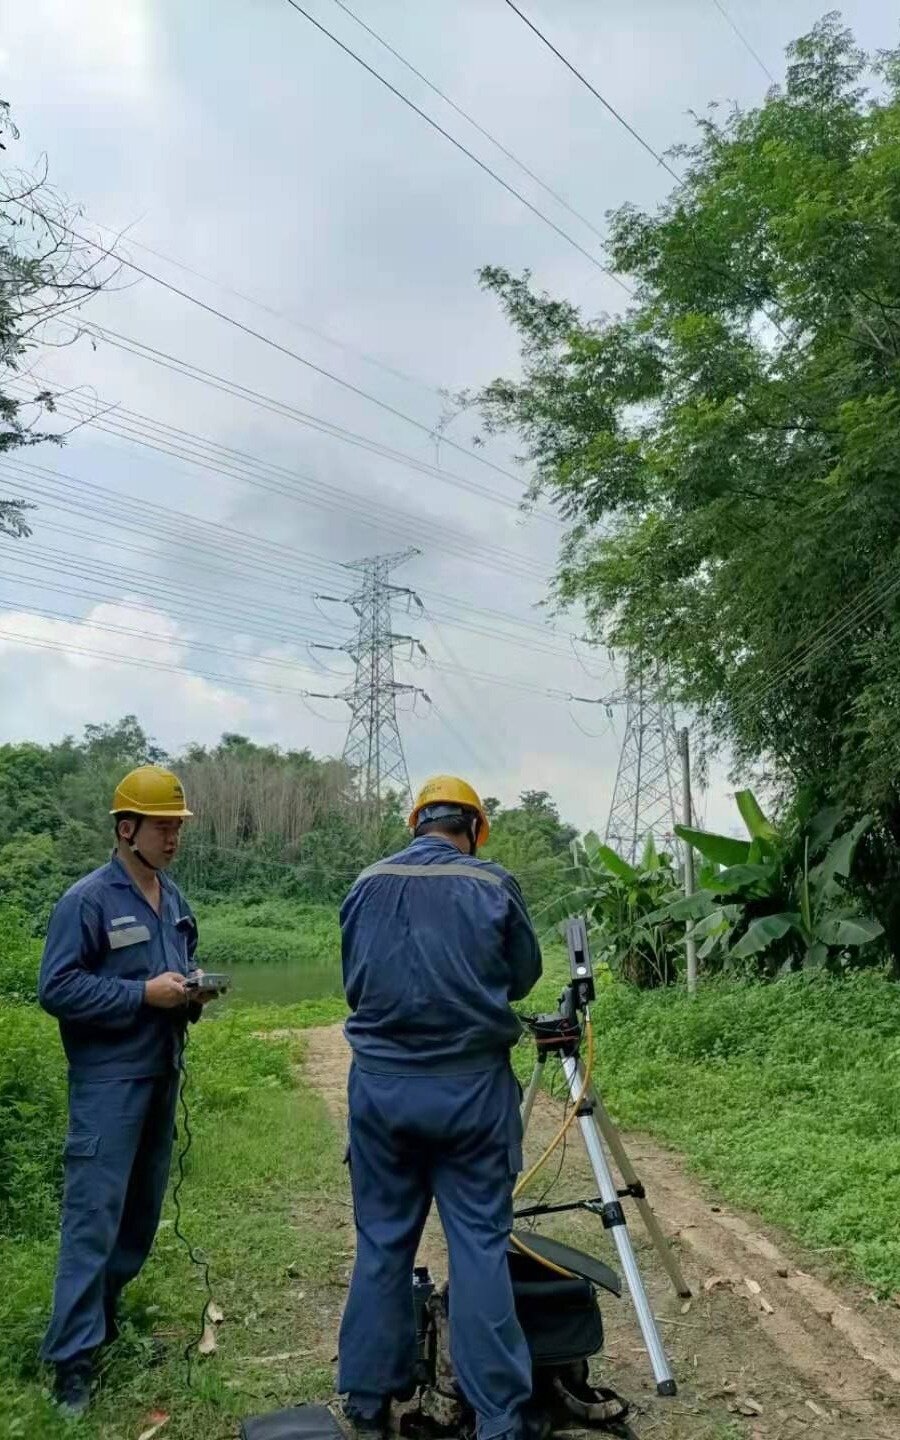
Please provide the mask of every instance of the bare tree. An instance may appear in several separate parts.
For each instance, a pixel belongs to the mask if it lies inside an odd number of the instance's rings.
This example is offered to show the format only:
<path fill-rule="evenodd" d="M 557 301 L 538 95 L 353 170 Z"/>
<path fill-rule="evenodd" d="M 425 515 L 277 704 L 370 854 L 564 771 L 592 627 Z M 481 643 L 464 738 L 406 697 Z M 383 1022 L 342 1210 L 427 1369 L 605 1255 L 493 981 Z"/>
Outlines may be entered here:
<path fill-rule="evenodd" d="M 78 331 L 57 323 L 107 285 L 116 272 L 105 253 L 77 233 L 78 211 L 69 206 L 48 183 L 48 167 L 45 158 L 31 171 L 8 165 L 0 157 L 0 454 L 45 442 L 62 443 L 65 435 L 45 429 L 47 417 L 54 412 L 54 394 L 32 378 L 27 362 L 32 353 L 46 346 L 71 343 Z M 26 500 L 0 498 L 0 533 L 19 538 L 31 534 L 26 517 L 32 507 Z M 7 102 L 0 100 L 0 152 L 20 139 Z"/>

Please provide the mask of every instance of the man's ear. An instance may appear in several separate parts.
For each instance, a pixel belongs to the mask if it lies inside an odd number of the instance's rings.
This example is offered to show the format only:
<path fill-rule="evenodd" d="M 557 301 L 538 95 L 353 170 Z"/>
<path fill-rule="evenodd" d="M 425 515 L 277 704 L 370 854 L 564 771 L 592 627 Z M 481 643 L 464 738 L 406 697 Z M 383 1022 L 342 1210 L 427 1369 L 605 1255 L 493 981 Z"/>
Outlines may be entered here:
<path fill-rule="evenodd" d="M 116 822 L 116 838 L 125 841 L 127 844 L 133 838 L 135 827 L 135 821 L 123 817 Z"/>

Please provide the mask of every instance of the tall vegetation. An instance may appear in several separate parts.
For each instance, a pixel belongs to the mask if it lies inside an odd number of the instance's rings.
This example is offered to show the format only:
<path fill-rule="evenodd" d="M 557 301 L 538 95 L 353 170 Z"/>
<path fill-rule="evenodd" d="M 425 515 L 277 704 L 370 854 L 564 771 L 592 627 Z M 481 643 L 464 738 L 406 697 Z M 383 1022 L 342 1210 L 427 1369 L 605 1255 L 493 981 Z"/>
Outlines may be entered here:
<path fill-rule="evenodd" d="M 187 829 L 175 875 L 194 899 L 263 902 L 273 898 L 337 903 L 364 865 L 407 844 L 404 810 L 397 798 L 387 805 L 380 827 L 360 826 L 350 794 L 350 775 L 339 761 L 317 759 L 309 751 L 258 745 L 241 735 L 227 734 L 214 747 L 191 746 L 184 755 L 169 757 L 147 736 L 134 715 L 113 724 L 87 726 L 82 737 L 44 746 L 33 743 L 0 745 L 0 900 L 24 914 L 37 933 L 45 926 L 52 905 L 68 885 L 108 857 L 113 842 L 109 806 L 117 780 L 133 766 L 170 761 L 182 776 L 194 817 Z M 506 808 L 492 801 L 493 827 L 490 855 L 520 874 L 527 898 L 538 908 L 558 891 L 567 868 L 568 846 L 575 832 L 563 823 L 546 792 L 525 792 L 518 806 Z"/>
<path fill-rule="evenodd" d="M 556 583 L 560 602 L 584 602 L 596 636 L 670 676 L 673 694 L 702 718 L 709 744 L 728 750 L 740 769 L 761 769 L 786 802 L 795 794 L 873 817 L 859 860 L 895 952 L 900 951 L 900 783 L 900 551 L 900 508 L 897 504 L 900 397 L 900 49 L 866 57 L 833 14 L 790 47 L 785 81 L 755 110 L 712 111 L 697 121 L 697 142 L 676 155 L 684 180 L 652 215 L 626 205 L 610 217 L 609 263 L 634 288 L 634 300 L 622 316 L 594 321 L 567 302 L 536 293 L 528 278 L 488 266 L 481 281 L 498 298 L 521 341 L 524 376 L 493 381 L 476 397 L 489 429 L 515 432 L 535 468 L 535 493 L 548 493 L 571 523 Z"/>

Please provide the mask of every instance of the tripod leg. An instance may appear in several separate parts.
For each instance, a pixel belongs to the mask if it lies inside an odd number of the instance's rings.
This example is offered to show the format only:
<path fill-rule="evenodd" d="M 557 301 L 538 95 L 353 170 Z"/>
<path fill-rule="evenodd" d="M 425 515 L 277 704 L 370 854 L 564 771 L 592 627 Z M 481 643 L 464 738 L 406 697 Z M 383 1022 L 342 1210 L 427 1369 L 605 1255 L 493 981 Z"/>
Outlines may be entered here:
<path fill-rule="evenodd" d="M 521 1109 L 521 1114 L 523 1133 L 527 1129 L 536 1096 L 540 1086 L 544 1067 L 540 1059 L 535 1065 L 529 1084 L 523 1098 Z"/>
<path fill-rule="evenodd" d="M 677 1294 L 682 1298 L 690 1298 L 691 1292 L 675 1255 L 647 1199 L 636 1198 L 637 1207 L 650 1238 Z M 643 1188 L 620 1136 L 596 1089 L 592 1085 L 589 1095 L 597 1125 L 617 1165 L 626 1185 Z"/>
<path fill-rule="evenodd" d="M 603 1203 L 603 1223 L 611 1232 L 648 1354 L 659 1394 L 669 1396 L 676 1394 L 676 1386 L 638 1268 L 617 1190 L 604 1150 L 599 1130 L 590 1109 L 579 1112 L 578 1123 Z M 583 1068 L 575 1056 L 566 1056 L 562 1062 L 573 1103 L 577 1101 L 583 1087 Z"/>

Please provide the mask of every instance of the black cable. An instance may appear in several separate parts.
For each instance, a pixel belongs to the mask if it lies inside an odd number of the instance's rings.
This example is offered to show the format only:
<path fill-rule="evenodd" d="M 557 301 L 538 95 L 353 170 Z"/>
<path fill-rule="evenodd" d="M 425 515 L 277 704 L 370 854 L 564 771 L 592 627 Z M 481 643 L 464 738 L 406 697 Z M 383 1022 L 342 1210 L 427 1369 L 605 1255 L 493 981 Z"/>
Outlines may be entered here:
<path fill-rule="evenodd" d="M 344 0 L 333 0 L 336 5 L 427 87 L 510 160 L 559 204 L 589 229 L 605 245 L 605 236 L 588 218 L 572 206 L 565 198 L 544 181 L 470 114 L 418 69 L 346 4 Z"/>
<path fill-rule="evenodd" d="M 614 272 L 600 261 L 496 172 L 390 82 L 351 48 L 306 11 L 296 0 L 286 0 L 289 5 L 356 62 L 389 91 L 524 206 L 576 250 L 593 265 L 605 274 L 630 295 L 633 291 Z"/>
<path fill-rule="evenodd" d="M 556 1173 L 548 1183 L 537 1201 L 539 1205 L 544 1204 L 551 1193 L 560 1181 L 566 1156 L 568 1137 L 568 1130 L 563 1136 Z M 572 1099 L 570 1090 L 567 1089 L 564 1105 L 563 1123 L 568 1119 L 568 1110 Z M 554 1079 L 554 1083 L 564 1073 L 562 1060 L 559 1056 L 557 1073 Z M 551 1087 L 551 1098 L 554 1092 Z"/>
<path fill-rule="evenodd" d="M 539 1205 L 543 1205 L 560 1180 L 566 1156 L 568 1137 L 568 1132 L 563 1136 L 556 1173 L 546 1186 L 535 1203 Z M 557 1083 L 563 1072 L 562 1058 L 557 1056 L 557 1068 L 551 1080 L 548 1091 L 551 1100 L 556 1098 Z M 568 1118 L 568 1108 L 571 1101 L 571 1094 L 567 1091 L 565 1100 L 563 1122 Z M 535 1231 L 539 1216 L 533 1215 L 529 1221 L 529 1228 Z"/>
<path fill-rule="evenodd" d="M 183 1031 L 179 1050 L 178 1067 L 180 1076 L 179 1095 L 184 1135 L 184 1141 L 177 1156 L 178 1176 L 172 1195 L 175 1218 L 173 1227 L 175 1236 L 184 1246 L 191 1262 L 201 1273 L 206 1293 L 199 1321 L 199 1333 L 185 1345 L 184 1356 L 187 1369 L 187 1382 L 189 1389 L 192 1385 L 193 1353 L 199 1345 L 205 1333 L 209 1309 L 213 1301 L 213 1296 L 210 1278 L 210 1263 L 198 1252 L 181 1228 L 182 1215 L 180 1194 L 185 1178 L 184 1165 L 192 1146 L 193 1137 L 190 1125 L 190 1116 L 186 1096 L 188 1077 L 185 1055 L 188 1039 L 187 1022 Z"/>
<path fill-rule="evenodd" d="M 65 224 L 50 222 L 58 229 L 99 252 L 201 310 L 221 320 L 325 378 L 401 420 L 433 439 L 433 428 L 319 365 L 296 351 L 186 290 L 176 285 L 98 241 L 83 235 Z M 442 442 L 448 446 L 520 485 L 520 478 L 490 459 L 444 436 Z"/>
<path fill-rule="evenodd" d="M 550 40 L 512 0 L 504 1 L 528 27 L 576 77 L 659 165 L 674 179 L 681 185 L 683 179 L 673 168 L 603 95 L 586 77 Z"/>
<path fill-rule="evenodd" d="M 721 0 L 711 0 L 716 8 L 734 33 L 769 79 L 773 85 L 778 83 L 776 78 L 734 20 Z"/>
<path fill-rule="evenodd" d="M 148 519 L 145 502 L 100 484 L 95 480 L 83 480 L 67 472 L 4 456 L 4 466 L 13 465 L 28 476 L 33 489 L 32 475 L 61 488 L 81 493 L 88 487 L 94 497 L 104 497 L 115 507 L 101 512 L 106 526 L 149 533 L 168 539 L 176 536 L 196 546 L 195 533 L 204 537 L 204 548 L 234 563 L 235 556 L 246 558 L 251 548 L 260 553 L 252 556 L 253 562 L 289 579 L 294 594 L 298 575 L 319 585 L 347 579 L 346 565 L 297 548 L 183 511 L 164 506 L 154 498 L 152 521 Z M 423 588 L 419 593 L 453 607 L 482 617 L 487 616 L 532 632 L 550 641 L 556 636 L 562 641 L 578 638 L 572 634 L 499 609 L 469 603 L 453 595 Z M 124 506 L 140 520 L 139 526 L 122 522 L 122 513 Z M 458 624 L 438 610 L 434 616 L 445 623 Z M 44 490 L 42 498 L 53 498 L 56 508 L 66 508 Z M 522 640 L 511 643 L 532 645 L 537 642 Z M 460 628 L 471 628 L 468 621 Z"/>

